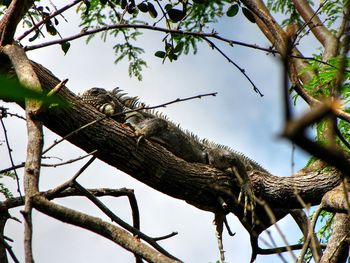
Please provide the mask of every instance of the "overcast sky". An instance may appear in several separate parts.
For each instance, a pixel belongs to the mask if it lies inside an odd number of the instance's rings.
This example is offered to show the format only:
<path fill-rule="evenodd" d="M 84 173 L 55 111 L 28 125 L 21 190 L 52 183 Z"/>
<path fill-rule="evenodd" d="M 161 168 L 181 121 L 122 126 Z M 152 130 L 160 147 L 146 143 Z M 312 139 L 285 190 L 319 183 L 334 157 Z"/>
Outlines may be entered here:
<path fill-rule="evenodd" d="M 277 58 L 260 51 L 237 46 L 227 47 L 218 43 L 232 59 L 244 69 L 265 96 L 261 97 L 254 92 L 251 85 L 238 70 L 218 53 L 204 44 L 199 45 L 199 51 L 197 55 L 182 56 L 178 61 L 171 63 L 167 61 L 163 64 L 161 59 L 154 57 L 153 53 L 163 47 L 162 39 L 164 34 L 147 32 L 137 43 L 147 51 L 144 57 L 147 61 L 148 68 L 143 70 L 143 82 L 128 78 L 126 61 L 115 66 L 112 46 L 119 41 L 111 38 L 103 44 L 97 36 L 88 46 L 83 39 L 72 42 L 68 54 L 64 56 L 59 46 L 55 46 L 28 52 L 30 58 L 51 70 L 57 77 L 70 79 L 67 85 L 75 94 L 94 86 L 110 89 L 119 86 L 131 95 L 137 95 L 144 101 L 151 105 L 159 104 L 181 97 L 191 96 L 211 92 L 218 92 L 217 96 L 175 104 L 161 110 L 173 120 L 202 138 L 206 138 L 231 147 L 255 160 L 275 175 L 286 176 L 290 175 L 292 170 L 292 148 L 289 142 L 278 137 L 283 125 L 281 98 L 281 67 Z M 219 257 L 215 236 L 215 230 L 212 224 L 213 214 L 200 210 L 180 200 L 176 200 L 158 192 L 100 161 L 95 161 L 78 180 L 85 187 L 131 188 L 135 190 L 141 217 L 141 230 L 149 236 L 161 236 L 176 231 L 180 233 L 176 236 L 161 242 L 168 251 L 186 262 L 215 262 Z M 37 262 L 133 262 L 133 255 L 110 242 L 94 234 L 60 222 L 35 212 L 34 217 L 34 256 Z M 256 28 L 239 14 L 236 18 L 225 18 L 217 28 L 218 32 L 228 38 L 268 47 L 268 42 Z M 227 262 L 248 262 L 251 254 L 248 234 L 233 215 L 229 215 L 228 220 L 232 230 L 237 234 L 230 238 L 225 231 L 224 242 Z M 25 161 L 26 135 L 25 122 L 13 118 L 4 119 L 7 128 L 16 164 Z M 56 168 L 42 168 L 40 190 L 47 190 L 69 179 L 82 165 L 85 161 Z M 23 225 L 10 220 L 5 229 L 5 235 L 15 240 L 11 245 L 19 259 L 23 262 Z M 67 206 L 109 220 L 85 198 L 68 198 L 54 201 Z M 131 212 L 126 198 L 103 198 L 102 200 L 119 216 L 131 223 Z M 69 143 L 62 143 L 47 154 L 67 160 L 85 153 Z M 301 234 L 291 219 L 284 219 L 278 223 L 285 232 L 290 243 L 296 243 Z M 61 34 L 65 37 L 80 31 L 77 26 L 77 20 L 73 18 L 74 12 L 64 15 L 69 23 L 61 22 Z M 308 157 L 296 149 L 294 172 L 304 166 Z M 10 166 L 6 148 L 3 143 L 0 147 L 0 169 Z M 58 136 L 45 129 L 45 148 L 49 146 Z M 281 262 L 278 257 L 259 256 L 256 262 Z M 14 112 L 24 113 L 20 108 L 12 104 L 4 104 Z M 10 211 L 12 215 L 22 219 L 18 209 Z M 6 180 L 15 194 L 15 182 Z M 56 158 L 42 162 L 60 162 Z M 23 170 L 17 170 L 22 179 Z M 4 140 L 2 130 L 0 139 Z M 286 259 L 290 260 L 289 255 L 285 254 Z M 41 39 L 38 43 L 47 40 Z"/>

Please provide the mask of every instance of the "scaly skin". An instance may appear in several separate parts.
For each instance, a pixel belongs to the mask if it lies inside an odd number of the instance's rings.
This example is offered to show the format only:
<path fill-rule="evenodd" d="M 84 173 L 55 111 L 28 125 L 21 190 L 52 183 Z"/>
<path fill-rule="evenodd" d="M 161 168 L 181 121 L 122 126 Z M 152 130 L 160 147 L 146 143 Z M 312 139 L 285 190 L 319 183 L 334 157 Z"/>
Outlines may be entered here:
<path fill-rule="evenodd" d="M 130 97 L 123 94 L 119 87 L 110 92 L 100 88 L 93 88 L 88 90 L 81 95 L 82 100 L 91 105 L 101 112 L 112 117 L 118 113 L 116 120 L 132 127 L 138 140 L 138 145 L 142 139 L 147 139 L 159 143 L 172 153 L 188 162 L 194 162 L 208 164 L 214 167 L 225 171 L 227 170 L 235 176 L 240 184 L 241 190 L 238 200 L 239 204 L 242 196 L 244 196 L 244 217 L 246 217 L 246 213 L 248 206 L 252 213 L 252 220 L 254 223 L 254 215 L 255 197 L 250 183 L 249 174 L 257 170 L 267 173 L 267 171 L 254 161 L 242 154 L 233 150 L 228 147 L 211 142 L 205 139 L 201 140 L 195 135 L 187 131 L 182 130 L 178 125 L 172 122 L 159 112 L 151 110 L 139 110 L 122 114 L 121 113 L 132 110 L 136 110 L 145 105 L 138 101 L 138 97 Z M 217 234 L 220 253 L 222 260 L 224 257 L 222 243 L 222 227 L 223 222 L 222 213 L 215 216 L 215 223 L 217 227 Z"/>

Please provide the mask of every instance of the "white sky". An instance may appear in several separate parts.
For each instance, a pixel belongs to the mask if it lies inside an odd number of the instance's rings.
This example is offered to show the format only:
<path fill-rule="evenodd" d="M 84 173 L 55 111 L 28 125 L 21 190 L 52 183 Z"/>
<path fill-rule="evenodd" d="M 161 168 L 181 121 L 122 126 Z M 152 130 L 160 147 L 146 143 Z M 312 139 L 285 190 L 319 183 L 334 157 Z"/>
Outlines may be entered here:
<path fill-rule="evenodd" d="M 140 82 L 127 76 L 127 62 L 116 65 L 112 64 L 115 58 L 111 47 L 119 40 L 110 38 L 107 43 L 102 43 L 98 37 L 86 46 L 83 38 L 72 42 L 68 53 L 65 57 L 59 46 L 54 46 L 27 53 L 30 58 L 44 65 L 60 78 L 69 78 L 68 86 L 73 92 L 77 93 L 94 86 L 110 89 L 118 86 L 132 95 L 138 95 L 144 101 L 151 105 L 158 104 L 180 97 L 185 97 L 210 92 L 218 92 L 217 97 L 209 97 L 173 105 L 163 110 L 171 119 L 200 136 L 229 146 L 246 154 L 276 175 L 287 176 L 291 174 L 291 158 L 292 146 L 285 140 L 277 138 L 282 129 L 281 80 L 281 69 L 278 59 L 263 52 L 237 46 L 228 48 L 219 43 L 228 55 L 245 70 L 265 96 L 262 98 L 252 90 L 252 87 L 242 74 L 217 53 L 204 44 L 199 45 L 199 51 L 197 55 L 182 56 L 177 62 L 162 64 L 162 60 L 153 56 L 154 52 L 163 47 L 162 39 L 165 34 L 148 32 L 140 40 L 138 44 L 146 50 L 145 58 L 149 67 L 143 71 L 144 80 Z M 78 180 L 85 187 L 131 188 L 135 190 L 141 217 L 141 230 L 151 236 L 161 236 L 175 231 L 180 232 L 176 237 L 160 242 L 162 246 L 174 255 L 187 262 L 214 262 L 219 259 L 212 214 L 193 207 L 180 200 L 176 200 L 156 191 L 114 168 L 96 160 Z M 134 262 L 133 255 L 112 243 L 94 234 L 60 222 L 36 212 L 34 216 L 34 256 L 37 262 L 112 262 Z M 268 47 L 268 43 L 254 25 L 248 22 L 240 14 L 235 18 L 224 18 L 217 30 L 228 38 Z M 224 243 L 227 262 L 248 262 L 250 258 L 250 247 L 248 234 L 232 214 L 228 218 L 232 231 L 236 232 L 235 237 L 229 237 L 225 230 Z M 16 164 L 25 160 L 26 137 L 25 122 L 12 118 L 4 119 L 7 128 Z M 45 190 L 62 183 L 73 175 L 85 161 L 64 167 L 42 169 L 40 190 Z M 15 241 L 11 245 L 19 259 L 23 262 L 23 225 L 10 220 L 4 233 Z M 54 201 L 110 221 L 85 198 L 69 198 Z M 102 200 L 119 216 L 130 222 L 131 214 L 126 198 L 103 198 Z M 62 143 L 48 154 L 67 160 L 85 153 L 69 143 Z M 299 239 L 300 233 L 292 220 L 282 220 L 279 224 L 285 232 L 292 245 Z M 61 32 L 64 37 L 80 31 L 77 27 L 73 12 L 65 15 L 70 24 L 64 23 L 61 19 Z M 0 169 L 10 166 L 6 148 L 3 143 L 0 147 Z M 297 170 L 305 165 L 307 157 L 297 150 L 295 156 Z M 46 129 L 45 134 L 45 148 L 50 145 L 57 136 Z M 281 262 L 278 257 L 258 256 L 257 262 Z M 5 104 L 14 112 L 23 112 L 20 108 L 12 104 Z M 13 209 L 10 214 L 22 219 L 19 209 Z M 15 193 L 15 182 L 6 179 L 10 188 Z M 285 259 L 290 260 L 289 255 L 285 254 Z M 18 170 L 21 177 L 24 170 Z M 4 140 L 2 130 L 0 139 Z"/>

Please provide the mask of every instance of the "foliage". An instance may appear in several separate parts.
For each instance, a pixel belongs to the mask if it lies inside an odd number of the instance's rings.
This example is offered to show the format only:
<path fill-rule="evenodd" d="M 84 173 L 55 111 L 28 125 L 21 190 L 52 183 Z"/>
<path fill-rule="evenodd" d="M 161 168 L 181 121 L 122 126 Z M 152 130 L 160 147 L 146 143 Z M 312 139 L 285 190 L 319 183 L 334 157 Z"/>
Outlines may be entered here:
<path fill-rule="evenodd" d="M 242 7 L 238 1 L 222 0 L 216 0 L 212 1 L 206 0 L 180 1 L 169 1 L 162 2 L 150 0 L 145 0 L 137 2 L 133 0 L 103 1 L 99 0 L 88 1 L 89 5 L 81 4 L 77 11 L 80 13 L 82 22 L 80 26 L 85 30 L 102 27 L 111 24 L 151 24 L 154 26 L 161 26 L 170 29 L 178 29 L 190 32 L 201 32 L 206 31 L 215 33 L 215 29 L 211 27 L 220 18 L 226 14 L 231 17 L 235 16 L 240 8 L 249 21 L 255 22 L 254 15 L 246 8 Z M 129 60 L 129 75 L 142 79 L 141 72 L 142 68 L 147 66 L 146 62 L 140 57 L 144 53 L 144 49 L 134 44 L 141 34 L 137 29 L 113 29 L 108 32 L 101 33 L 101 37 L 105 42 L 109 34 L 119 42 L 113 46 L 116 55 L 115 64 L 126 58 Z M 159 50 L 155 52 L 155 56 L 161 58 L 164 62 L 167 58 L 170 62 L 176 61 L 181 54 L 187 55 L 190 51 L 197 52 L 197 44 L 203 40 L 198 37 L 173 33 L 174 34 L 167 33 L 163 39 L 164 45 L 164 50 Z M 96 35 L 90 35 L 87 41 L 89 42 Z"/>
<path fill-rule="evenodd" d="M 287 17 L 289 17 L 283 20 L 281 24 L 283 27 L 293 23 L 302 25 L 302 21 L 300 17 L 300 16 L 296 10 L 294 3 L 290 0 L 282 0 L 276 1 L 272 0 L 268 0 L 267 3 L 267 7 L 273 12 L 277 13 L 281 13 Z"/>
<path fill-rule="evenodd" d="M 33 99 L 38 100 L 42 102 L 47 106 L 52 105 L 59 105 L 64 106 L 66 103 L 56 96 L 52 95 L 53 96 L 48 96 L 45 94 L 36 91 L 30 88 L 24 86 L 20 84 L 17 80 L 11 79 L 5 76 L 0 75 L 0 99 L 6 101 L 22 103 L 24 102 L 24 99 Z"/>
<path fill-rule="evenodd" d="M 315 60 L 312 60 L 309 62 L 310 66 L 304 69 L 306 70 L 300 72 L 300 75 L 308 71 L 312 71 L 316 73 L 312 80 L 308 83 L 304 84 L 304 87 L 309 94 L 314 97 L 319 99 L 328 98 L 331 94 L 334 95 L 338 92 L 340 92 L 340 97 L 343 101 L 344 107 L 343 111 L 349 112 L 350 92 L 350 71 L 346 70 L 343 74 L 344 81 L 339 89 L 335 86 L 339 77 L 339 71 L 341 59 L 340 57 L 333 58 L 328 61 L 326 65 L 320 62 L 322 58 L 318 55 L 314 55 Z M 316 126 L 317 133 L 316 138 L 317 141 L 322 144 L 326 143 L 325 133 L 326 123 L 325 121 L 320 121 Z M 338 127 L 347 141 L 349 141 L 350 137 L 348 133 L 350 127 L 348 122 L 341 120 L 340 119 Z M 350 150 L 342 143 L 338 140 L 339 144 L 342 146 L 343 150 L 349 152 Z M 346 61 L 345 68 L 349 68 L 350 61 L 349 57 Z"/>
<path fill-rule="evenodd" d="M 4 195 L 6 199 L 7 198 L 13 198 L 13 195 L 11 191 L 0 181 L 0 193 Z M 4 178 L 5 177 L 6 177 L 10 178 L 15 179 L 15 174 L 11 172 L 5 172 L 7 173 L 0 174 L 0 180 Z"/>
<path fill-rule="evenodd" d="M 321 245 L 327 243 L 332 233 L 333 225 L 333 220 L 334 214 L 326 211 L 321 211 L 320 215 L 319 216 L 319 222 L 321 226 L 317 232 L 317 236 Z M 310 262 L 312 259 L 312 254 L 310 249 L 308 249 L 306 256 L 305 254 L 304 262 Z M 305 239 L 303 236 L 302 238 L 300 238 L 298 242 L 299 244 L 303 244 Z M 314 215 L 314 212 L 309 216 L 309 220 L 313 220 L 312 219 Z"/>

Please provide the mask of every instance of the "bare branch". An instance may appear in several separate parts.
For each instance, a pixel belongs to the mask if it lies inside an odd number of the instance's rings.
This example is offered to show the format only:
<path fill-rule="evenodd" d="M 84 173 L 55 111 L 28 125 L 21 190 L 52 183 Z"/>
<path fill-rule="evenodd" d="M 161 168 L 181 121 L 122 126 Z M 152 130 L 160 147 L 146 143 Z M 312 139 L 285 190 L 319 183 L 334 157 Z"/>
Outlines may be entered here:
<path fill-rule="evenodd" d="M 90 165 L 96 158 L 94 155 L 88 162 L 84 164 L 72 178 L 68 181 L 48 191 L 47 192 L 45 195 L 48 199 L 51 196 L 55 196 L 57 195 L 66 189 L 71 186 L 72 182 L 78 178 Z"/>
<path fill-rule="evenodd" d="M 116 226 L 106 222 L 100 219 L 62 206 L 49 201 L 41 196 L 36 196 L 33 200 L 33 206 L 43 213 L 59 220 L 63 222 L 84 228 L 102 236 L 118 244 L 127 250 L 137 254 L 146 260 L 152 262 L 178 262 L 177 260 L 167 257 L 144 244 L 124 230 Z"/>
<path fill-rule="evenodd" d="M 27 128 L 28 137 L 27 154 L 24 177 L 25 203 L 24 211 L 22 213 L 25 219 L 25 233 L 24 237 L 25 251 L 25 259 L 26 263 L 30 263 L 34 261 L 32 251 L 32 216 L 31 218 L 32 210 L 32 198 L 38 191 L 41 160 L 43 140 L 42 121 L 38 120 L 37 115 L 40 111 L 42 104 L 39 102 L 31 100 L 27 100 L 25 106 L 26 110 Z M 8 45 L 3 48 L 4 52 L 9 58 L 16 72 L 18 78 L 21 84 L 35 90 L 41 91 L 41 87 L 40 82 L 29 61 L 25 54 L 23 49 L 16 45 Z"/>
<path fill-rule="evenodd" d="M 349 255 L 349 240 L 348 240 L 350 233 L 349 231 L 350 227 L 350 217 L 346 214 L 336 214 L 334 218 L 333 231 L 331 236 L 328 242 L 328 244 L 320 261 L 320 263 L 326 263 L 346 262 Z"/>
<path fill-rule="evenodd" d="M 310 221 L 303 210 L 299 209 L 301 210 L 295 210 L 291 211 L 291 215 L 298 225 L 302 232 L 305 240 L 307 239 L 309 232 L 310 228 L 309 230 Z M 322 255 L 322 247 L 319 242 L 315 233 L 311 233 L 315 236 L 312 237 L 314 242 L 314 247 L 313 245 L 311 251 L 314 258 L 320 258 Z M 300 249 L 302 248 L 301 246 Z"/>
<path fill-rule="evenodd" d="M 7 131 L 5 125 L 3 121 L 3 119 L 1 116 L 0 120 L 2 128 L 4 132 L 5 141 L 6 143 L 7 149 L 9 156 L 12 167 L 15 167 L 12 155 L 12 150 L 10 146 L 9 140 L 7 135 Z M 15 175 L 17 186 L 17 191 L 21 197 L 22 195 L 20 188 L 19 181 L 19 177 L 16 170 L 17 168 L 13 169 L 10 170 L 13 170 Z M 4 172 L 0 171 L 0 175 L 1 174 Z M 3 116 L 3 114 L 0 115 Z"/>
<path fill-rule="evenodd" d="M 256 198 L 257 203 L 259 203 L 265 210 L 271 221 L 271 224 L 273 224 L 281 238 L 285 244 L 289 253 L 290 253 L 292 259 L 296 261 L 296 257 L 293 252 L 291 248 L 290 250 L 290 246 L 285 236 L 282 231 L 278 226 L 276 217 L 274 213 L 267 202 L 263 200 L 258 200 L 260 199 Z"/>
<path fill-rule="evenodd" d="M 310 241 L 315 238 L 315 234 L 314 230 L 318 217 L 323 209 L 323 208 L 322 204 L 318 206 L 318 207 L 314 213 L 312 220 L 309 224 L 309 228 L 307 237 L 304 242 L 304 244 L 298 258 L 298 261 L 296 262 L 300 263 L 304 262 L 304 257 L 307 250 L 309 246 Z M 316 263 L 318 261 L 317 259 Z M 316 258 L 315 259 L 316 261 Z"/>
<path fill-rule="evenodd" d="M 271 53 L 275 53 L 277 52 L 268 48 L 261 47 L 255 44 L 251 44 L 222 37 L 215 33 L 211 33 L 195 32 L 185 31 L 177 29 L 171 29 L 142 24 L 112 24 L 114 25 L 109 25 L 95 29 L 83 31 L 79 33 L 66 38 L 49 41 L 45 43 L 23 47 L 27 51 L 28 51 L 49 46 L 66 42 L 90 35 L 109 30 L 114 29 L 125 29 L 129 28 L 136 29 L 142 29 L 161 32 L 173 34 L 192 36 L 202 38 L 211 38 L 219 40 L 227 43 L 232 46 L 233 45 L 237 45 L 246 47 L 260 50 Z"/>
<path fill-rule="evenodd" d="M 211 41 L 208 38 L 204 37 L 202 38 L 207 41 L 212 48 L 215 49 L 232 64 L 238 69 L 251 84 L 253 87 L 254 91 L 260 95 L 262 98 L 263 94 L 260 91 L 256 86 L 249 76 L 246 74 L 244 69 L 242 68 L 230 58 L 220 49 Z"/>
<path fill-rule="evenodd" d="M 160 246 L 151 238 L 150 238 L 137 229 L 138 228 L 133 227 L 122 220 L 117 216 L 110 210 L 100 201 L 96 198 L 88 191 L 79 184 L 74 180 L 73 182 L 72 180 L 72 186 L 82 193 L 100 209 L 109 217 L 111 218 L 111 220 L 115 222 L 127 230 L 134 234 L 134 236 L 137 236 L 147 242 L 160 252 L 166 256 L 172 258 L 176 259 L 175 257 L 170 254 Z"/>
<path fill-rule="evenodd" d="M 333 189 L 325 194 L 322 199 L 322 203 L 325 210 L 336 213 L 347 213 L 349 212 L 347 203 L 350 202 L 350 196 L 349 192 L 345 192 L 342 185 L 339 185 L 339 186 Z M 347 195 L 347 199 L 346 201 L 345 194 Z"/>
<path fill-rule="evenodd" d="M 320 20 L 317 14 L 317 12 L 313 11 L 307 0 L 292 0 L 298 12 L 303 18 L 305 22 L 309 27 L 315 36 L 320 42 L 324 46 L 325 50 L 323 54 L 323 60 L 327 61 L 332 57 L 333 57 L 337 54 L 338 46 L 338 41 L 334 36 L 324 25 Z M 322 7 L 325 2 L 322 2 L 318 10 Z"/>
<path fill-rule="evenodd" d="M 27 11 L 32 4 L 33 4 L 34 0 L 14 0 L 10 2 L 10 4 L 5 13 L 2 17 L 0 21 L 0 46 L 4 46 L 7 44 L 11 44 L 18 24 L 22 17 Z"/>

